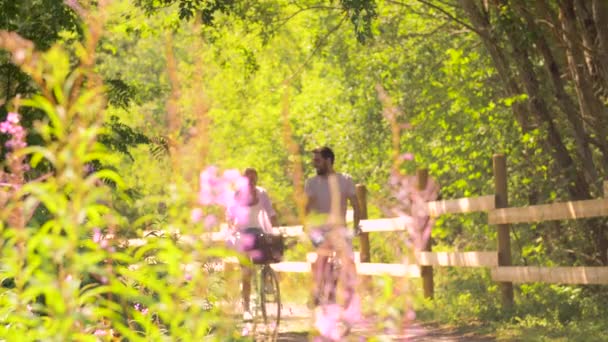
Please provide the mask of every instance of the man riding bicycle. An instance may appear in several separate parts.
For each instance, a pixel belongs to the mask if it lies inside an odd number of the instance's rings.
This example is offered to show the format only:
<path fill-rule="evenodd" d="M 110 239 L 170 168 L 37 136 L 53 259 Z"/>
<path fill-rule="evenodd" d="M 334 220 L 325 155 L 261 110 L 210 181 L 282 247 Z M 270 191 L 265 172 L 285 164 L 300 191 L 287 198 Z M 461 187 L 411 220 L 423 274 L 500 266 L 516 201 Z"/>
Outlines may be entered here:
<path fill-rule="evenodd" d="M 354 235 L 358 234 L 358 228 L 360 213 L 353 180 L 349 175 L 334 171 L 334 163 L 335 157 L 333 151 L 328 147 L 321 147 L 313 150 L 313 165 L 316 170 L 317 175 L 306 180 L 305 191 L 307 197 L 306 212 L 310 229 L 310 236 L 313 244 L 317 249 L 317 258 L 311 266 L 314 284 L 313 293 L 314 306 L 328 304 L 320 302 L 323 295 L 321 285 L 323 280 L 325 267 L 330 257 L 338 258 L 341 263 L 341 281 L 345 291 L 343 306 L 348 306 L 355 296 L 356 276 L 356 267 L 353 259 L 352 244 L 352 234 L 347 231 L 346 222 L 347 201 L 353 207 L 353 223 Z"/>

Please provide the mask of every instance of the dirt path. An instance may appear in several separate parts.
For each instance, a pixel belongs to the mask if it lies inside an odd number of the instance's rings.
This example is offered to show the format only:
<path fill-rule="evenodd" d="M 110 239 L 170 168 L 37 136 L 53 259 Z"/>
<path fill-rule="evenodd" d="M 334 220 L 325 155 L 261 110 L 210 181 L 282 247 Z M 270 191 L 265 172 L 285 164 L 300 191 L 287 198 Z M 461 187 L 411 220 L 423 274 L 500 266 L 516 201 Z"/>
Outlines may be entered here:
<path fill-rule="evenodd" d="M 415 323 L 410 326 L 404 331 L 397 334 L 389 334 L 375 329 L 375 324 L 368 323 L 374 319 L 370 317 L 367 324 L 361 324 L 354 327 L 346 341 L 364 341 L 374 337 L 381 341 L 402 341 L 425 342 L 435 341 L 452 342 L 470 341 L 477 342 L 495 341 L 495 339 L 489 336 L 481 336 L 473 332 L 453 329 L 436 326 L 429 324 Z M 293 342 L 310 341 L 309 334 L 312 324 L 312 312 L 304 306 L 298 305 L 285 305 L 282 311 L 283 317 L 279 329 L 278 341 Z"/>

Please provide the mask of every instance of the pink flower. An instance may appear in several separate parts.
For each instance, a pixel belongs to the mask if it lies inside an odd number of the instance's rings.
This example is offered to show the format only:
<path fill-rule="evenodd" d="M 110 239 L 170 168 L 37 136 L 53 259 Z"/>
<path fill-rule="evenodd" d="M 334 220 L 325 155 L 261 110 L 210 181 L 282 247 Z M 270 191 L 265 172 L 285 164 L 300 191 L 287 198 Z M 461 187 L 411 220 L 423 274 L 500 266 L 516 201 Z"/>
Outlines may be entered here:
<path fill-rule="evenodd" d="M 110 247 L 110 245 L 109 241 L 105 239 L 100 229 L 99 228 L 95 228 L 94 227 L 92 240 L 100 246 L 100 247 L 109 251 L 113 251 Z"/>
<path fill-rule="evenodd" d="M 96 331 L 95 329 L 94 335 L 97 336 L 104 336 L 108 335 L 108 331 L 106 330 L 101 329 L 97 329 Z"/>
<path fill-rule="evenodd" d="M 148 308 L 145 307 L 139 303 L 135 303 L 134 305 L 134 309 L 140 312 L 141 314 L 146 315 L 148 312 Z"/>
<path fill-rule="evenodd" d="M 240 234 L 240 237 L 238 241 L 238 245 L 237 247 L 240 252 L 249 251 L 253 249 L 255 241 L 255 236 L 252 234 Z"/>
<path fill-rule="evenodd" d="M 247 253 L 252 260 L 261 260 L 263 256 L 262 251 L 257 249 L 254 249 L 247 252 Z"/>
<path fill-rule="evenodd" d="M 411 322 L 415 320 L 416 316 L 416 314 L 414 310 L 410 309 L 408 309 L 406 314 L 405 316 L 405 320 L 409 322 Z"/>
<path fill-rule="evenodd" d="M 203 210 L 199 208 L 194 208 L 191 212 L 190 218 L 192 223 L 198 223 L 202 218 L 203 214 Z"/>
<path fill-rule="evenodd" d="M 405 153 L 400 156 L 401 161 L 402 160 L 406 160 L 410 161 L 414 159 L 414 155 L 411 153 Z"/>
<path fill-rule="evenodd" d="M 224 179 L 229 182 L 234 182 L 236 183 L 242 177 L 239 171 L 235 169 L 232 169 L 224 171 L 223 176 Z"/>
<path fill-rule="evenodd" d="M 6 121 L 13 124 L 18 124 L 20 120 L 20 117 L 18 113 L 10 112 L 9 112 L 7 116 L 7 117 Z"/>
<path fill-rule="evenodd" d="M 0 123 L 0 133 L 3 133 L 11 135 L 11 137 L 5 144 L 6 147 L 15 150 L 23 148 L 27 146 L 25 140 L 26 136 L 26 132 L 23 127 L 19 125 L 20 120 L 20 116 L 16 113 L 10 112 L 7 116 L 6 120 Z"/>
<path fill-rule="evenodd" d="M 98 228 L 94 228 L 94 231 L 93 238 L 92 238 L 95 243 L 100 243 L 103 237 L 100 229 Z"/>
<path fill-rule="evenodd" d="M 341 333 L 339 323 L 339 321 L 342 308 L 337 304 L 332 304 L 322 307 L 318 307 L 315 313 L 315 322 L 314 326 L 324 338 L 329 339 L 333 341 L 338 341 L 341 337 Z"/>
<path fill-rule="evenodd" d="M 350 325 L 358 322 L 362 320 L 361 305 L 360 298 L 354 293 L 348 305 L 342 314 L 343 320 Z"/>
<path fill-rule="evenodd" d="M 213 215 L 207 215 L 204 220 L 204 227 L 206 228 L 210 228 L 215 227 L 218 223 L 218 222 L 217 218 Z"/>

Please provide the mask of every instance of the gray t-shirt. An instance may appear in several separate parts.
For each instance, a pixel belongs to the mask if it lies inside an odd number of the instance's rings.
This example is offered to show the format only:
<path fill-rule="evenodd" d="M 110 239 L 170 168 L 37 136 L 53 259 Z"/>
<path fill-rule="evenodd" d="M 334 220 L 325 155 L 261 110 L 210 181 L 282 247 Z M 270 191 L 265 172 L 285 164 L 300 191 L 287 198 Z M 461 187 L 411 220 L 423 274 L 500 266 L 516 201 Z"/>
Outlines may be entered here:
<path fill-rule="evenodd" d="M 335 173 L 327 176 L 320 176 L 318 175 L 308 179 L 305 184 L 305 191 L 310 202 L 310 209 L 313 214 L 324 214 L 328 215 L 332 213 L 335 215 L 339 215 L 339 219 L 344 222 L 346 216 L 347 206 L 347 199 L 355 195 L 355 186 L 353 180 L 350 175 L 339 173 Z"/>

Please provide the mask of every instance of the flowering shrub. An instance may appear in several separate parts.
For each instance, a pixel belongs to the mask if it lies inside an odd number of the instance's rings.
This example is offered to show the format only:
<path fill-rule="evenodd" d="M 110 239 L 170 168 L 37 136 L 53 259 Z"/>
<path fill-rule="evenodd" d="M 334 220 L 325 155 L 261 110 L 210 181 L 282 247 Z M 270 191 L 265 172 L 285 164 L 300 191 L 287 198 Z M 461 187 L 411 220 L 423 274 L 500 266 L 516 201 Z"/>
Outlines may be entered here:
<path fill-rule="evenodd" d="M 27 146 L 19 115 L 11 112 L 0 126 L 0 133 L 9 134 L 7 164 L 10 172 L 1 174 L 0 244 L 0 340 L 38 341 L 43 340 L 71 341 L 122 340 L 199 340 L 232 335 L 235 326 L 219 313 L 221 291 L 216 291 L 213 283 L 221 280 L 212 277 L 205 266 L 213 257 L 229 255 L 223 248 L 210 248 L 208 241 L 192 238 L 187 246 L 171 238 L 148 238 L 143 245 L 134 243 L 117 234 L 126 221 L 116 210 L 113 203 L 115 196 L 125 196 L 121 176 L 114 171 L 103 167 L 92 169 L 91 162 L 101 165 L 111 164 L 114 156 L 96 140 L 104 130 L 105 108 L 104 87 L 91 67 L 103 24 L 103 2 L 99 2 L 94 16 L 91 9 L 78 5 L 77 12 L 83 15 L 87 30 L 86 41 L 78 44 L 80 63 L 74 68 L 70 68 L 70 56 L 61 46 L 54 46 L 44 53 L 36 51 L 32 43 L 14 33 L 0 31 L 0 47 L 10 53 L 13 62 L 29 75 L 40 89 L 40 94 L 22 101 L 20 105 L 40 109 L 47 117 L 33 126 L 44 142 L 38 146 Z M 210 205 L 233 206 L 237 214 L 244 214 L 234 199 L 234 190 L 243 184 L 237 171 L 226 171 L 223 177 L 217 177 L 215 168 L 209 168 L 200 175 L 203 182 L 197 206 L 190 203 L 188 190 L 178 179 L 172 179 L 167 225 L 195 238 L 218 221 L 214 216 L 204 214 Z M 53 170 L 44 177 L 25 181 L 26 160 L 35 168 L 43 161 Z M 31 213 L 39 205 L 49 212 L 45 222 L 30 221 Z"/>

